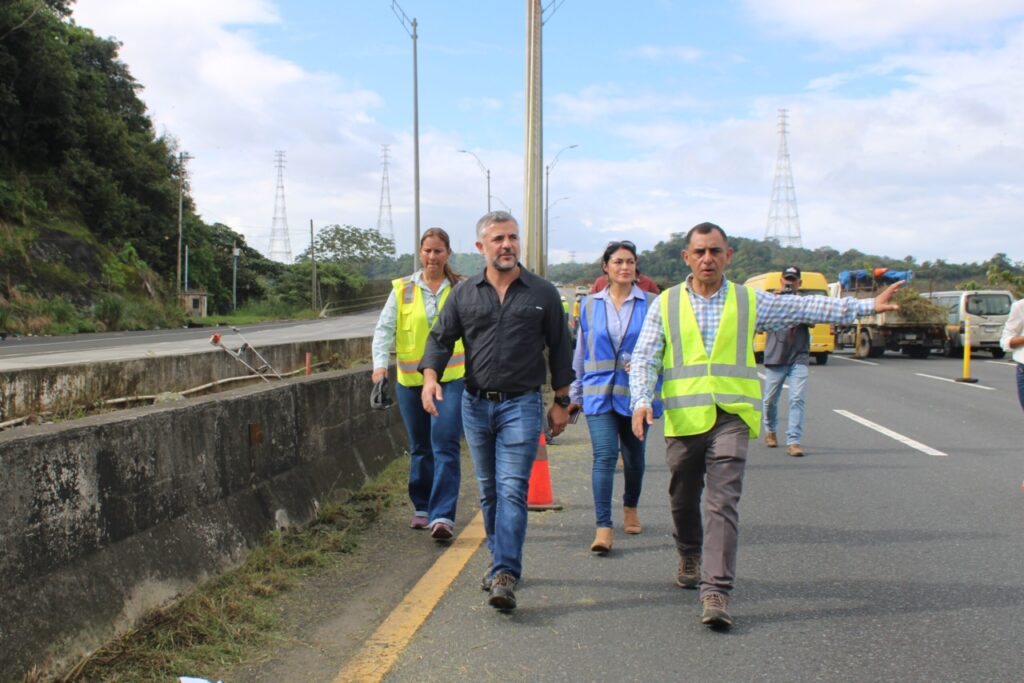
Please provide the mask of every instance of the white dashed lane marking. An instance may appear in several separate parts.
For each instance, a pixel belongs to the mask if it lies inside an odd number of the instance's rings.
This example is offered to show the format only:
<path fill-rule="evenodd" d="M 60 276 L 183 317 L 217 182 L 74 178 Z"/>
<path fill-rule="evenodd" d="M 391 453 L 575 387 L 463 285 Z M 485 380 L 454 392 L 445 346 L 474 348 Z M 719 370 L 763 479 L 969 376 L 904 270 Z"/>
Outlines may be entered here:
<path fill-rule="evenodd" d="M 994 388 L 974 383 L 958 382 L 955 379 L 940 377 L 922 373 L 915 373 L 916 375 L 927 378 L 941 381 L 950 382 L 979 389 L 992 391 L 997 390 Z"/>
<path fill-rule="evenodd" d="M 845 410 L 835 409 L 835 412 L 908 446 L 926 454 L 933 456 L 948 456 L 948 454 L 937 450 L 871 421 Z"/>

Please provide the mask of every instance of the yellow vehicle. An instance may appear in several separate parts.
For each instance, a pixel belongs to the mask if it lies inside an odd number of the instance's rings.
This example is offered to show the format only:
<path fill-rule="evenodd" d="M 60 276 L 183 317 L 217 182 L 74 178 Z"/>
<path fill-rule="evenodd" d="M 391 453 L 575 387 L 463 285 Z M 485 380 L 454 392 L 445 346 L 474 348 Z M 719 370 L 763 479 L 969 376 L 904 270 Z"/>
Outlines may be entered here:
<path fill-rule="evenodd" d="M 831 326 L 827 324 L 818 324 L 810 327 L 810 355 L 814 357 L 816 364 L 823 365 L 827 363 L 829 356 L 835 349 L 835 337 Z M 826 278 L 819 272 L 803 272 L 801 276 L 801 285 L 798 295 L 828 295 L 828 284 Z M 783 285 L 781 270 L 752 276 L 744 282 L 745 286 L 775 293 Z M 763 332 L 758 332 L 754 338 L 754 351 L 757 362 L 763 362 L 763 355 L 767 335 Z"/>

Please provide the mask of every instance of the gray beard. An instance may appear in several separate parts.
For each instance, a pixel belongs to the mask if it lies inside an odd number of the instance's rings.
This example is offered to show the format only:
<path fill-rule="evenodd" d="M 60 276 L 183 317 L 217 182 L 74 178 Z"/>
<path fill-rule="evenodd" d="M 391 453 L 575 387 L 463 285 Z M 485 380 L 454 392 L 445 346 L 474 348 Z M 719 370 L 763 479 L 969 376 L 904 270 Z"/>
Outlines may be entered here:
<path fill-rule="evenodd" d="M 507 266 L 502 265 L 500 260 L 500 256 L 492 261 L 491 266 L 497 271 L 502 272 L 506 272 L 511 270 L 515 268 L 517 264 L 517 261 L 514 261 L 511 265 Z"/>

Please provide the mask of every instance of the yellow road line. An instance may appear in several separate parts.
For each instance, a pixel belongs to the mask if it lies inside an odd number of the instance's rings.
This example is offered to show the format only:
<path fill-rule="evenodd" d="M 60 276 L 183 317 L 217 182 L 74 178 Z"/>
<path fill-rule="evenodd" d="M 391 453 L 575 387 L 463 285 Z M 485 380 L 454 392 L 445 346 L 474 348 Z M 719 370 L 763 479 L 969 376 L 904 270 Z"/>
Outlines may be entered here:
<path fill-rule="evenodd" d="M 467 526 L 368 639 L 360 650 L 339 673 L 332 683 L 376 683 L 384 677 L 415 634 L 429 616 L 453 581 L 485 539 L 482 514 L 478 513 Z"/>

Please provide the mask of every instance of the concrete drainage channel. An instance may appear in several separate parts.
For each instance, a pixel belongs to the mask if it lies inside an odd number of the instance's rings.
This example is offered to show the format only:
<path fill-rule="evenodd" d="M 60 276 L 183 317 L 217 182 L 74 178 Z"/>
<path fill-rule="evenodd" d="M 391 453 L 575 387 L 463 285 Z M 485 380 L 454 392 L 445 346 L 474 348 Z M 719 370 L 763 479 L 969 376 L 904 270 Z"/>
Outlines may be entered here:
<path fill-rule="evenodd" d="M 14 680 L 39 662 L 71 662 L 131 626 L 145 611 L 165 603 L 203 579 L 237 565 L 261 536 L 281 523 L 305 524 L 312 518 L 319 501 L 333 490 L 355 490 L 405 451 L 405 433 L 398 411 L 372 411 L 369 406 L 370 369 L 365 366 L 234 389 L 217 395 L 96 415 L 58 424 L 36 425 L 0 432 L 0 594 L 0 680 Z M 237 373 L 233 360 L 219 353 L 211 355 Z M 336 340 L 358 349 L 369 340 Z M 168 367 L 160 372 L 173 374 L 175 359 L 167 358 Z"/>

